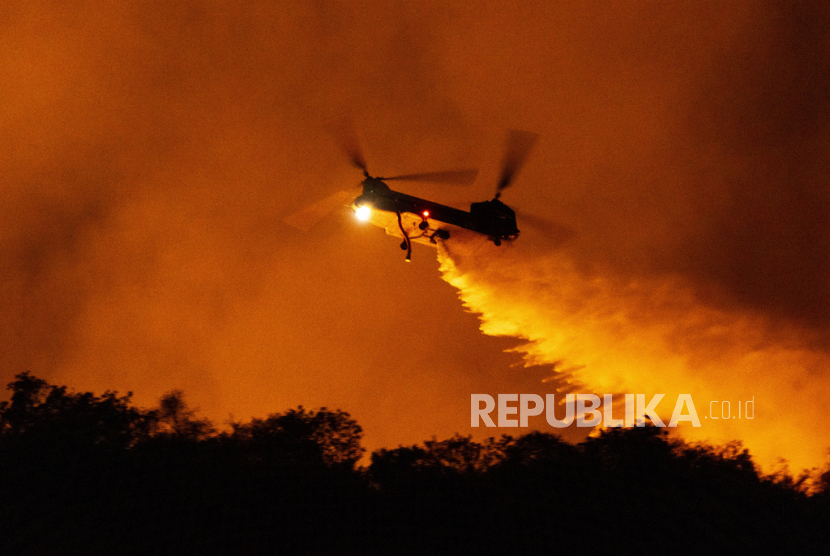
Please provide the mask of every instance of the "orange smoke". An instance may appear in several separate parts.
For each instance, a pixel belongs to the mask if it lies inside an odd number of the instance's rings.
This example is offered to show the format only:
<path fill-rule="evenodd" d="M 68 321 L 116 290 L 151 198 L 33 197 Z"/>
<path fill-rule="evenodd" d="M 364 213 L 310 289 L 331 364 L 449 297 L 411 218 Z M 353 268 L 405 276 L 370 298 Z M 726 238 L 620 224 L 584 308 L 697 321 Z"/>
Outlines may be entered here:
<path fill-rule="evenodd" d="M 438 252 L 444 279 L 459 289 L 462 301 L 468 309 L 480 315 L 482 332 L 497 336 L 515 336 L 529 341 L 519 348 L 528 364 L 553 364 L 564 369 L 569 379 L 580 383 L 578 391 L 598 393 L 625 393 L 666 394 L 657 411 L 668 421 L 678 394 L 692 394 L 702 427 L 681 426 L 678 430 L 686 439 L 721 443 L 739 439 L 766 470 L 786 459 L 794 470 L 822 465 L 830 440 L 824 420 L 830 399 L 830 381 L 820 371 L 830 366 L 829 355 L 810 348 L 795 330 L 777 330 L 769 318 L 756 314 L 723 309 L 702 303 L 691 286 L 678 277 L 626 280 L 579 271 L 565 250 L 546 255 L 530 255 L 520 241 L 505 250 L 479 242 L 456 243 Z M 754 400 L 754 418 L 748 419 L 745 413 L 738 419 L 739 403 Z"/>

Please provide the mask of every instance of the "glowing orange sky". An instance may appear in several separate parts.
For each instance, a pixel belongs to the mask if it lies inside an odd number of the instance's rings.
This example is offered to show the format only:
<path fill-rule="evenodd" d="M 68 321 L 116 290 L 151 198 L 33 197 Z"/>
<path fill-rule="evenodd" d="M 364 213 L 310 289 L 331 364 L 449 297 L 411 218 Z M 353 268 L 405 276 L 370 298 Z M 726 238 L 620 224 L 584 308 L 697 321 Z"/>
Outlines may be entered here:
<path fill-rule="evenodd" d="M 618 329 L 616 349 L 598 352 L 584 379 L 609 387 L 693 388 L 723 396 L 716 386 L 754 377 L 775 412 L 810 403 L 799 416 L 813 420 L 825 408 L 830 297 L 830 226 L 828 116 L 830 47 L 827 4 L 772 2 L 701 6 L 698 2 L 528 3 L 507 10 L 502 3 L 176 2 L 99 2 L 60 7 L 46 2 L 11 2 L 0 24 L 0 130 L 4 147 L 0 152 L 0 352 L 4 382 L 23 370 L 78 389 L 133 391 L 139 404 L 151 405 L 166 391 L 181 387 L 194 405 L 219 423 L 303 405 L 344 408 L 364 426 L 369 449 L 468 431 L 470 392 L 540 391 L 541 371 L 521 368 L 523 353 L 503 353 L 518 340 L 484 335 L 441 274 L 435 252 L 418 245 L 408 266 L 393 239 L 338 212 L 304 235 L 282 224 L 281 218 L 360 179 L 324 131 L 331 118 L 353 114 L 371 169 L 383 174 L 480 166 L 477 184 L 460 190 L 414 183 L 407 192 L 459 207 L 493 196 L 505 128 L 531 129 L 542 138 L 504 201 L 567 227 L 574 234 L 564 246 L 528 226 L 507 258 L 512 263 L 504 283 L 497 257 L 459 262 L 456 271 L 477 282 L 460 293 L 489 326 L 519 325 L 513 336 L 554 335 L 557 314 L 578 341 L 551 349 L 540 361 L 591 351 L 601 335 L 583 313 L 604 298 L 630 325 Z M 755 329 L 721 338 L 725 355 L 720 366 L 708 356 L 716 345 L 666 321 L 691 314 L 732 324 L 751 321 Z M 682 284 L 675 295 L 694 300 L 664 309 L 648 295 L 623 295 L 632 284 Z M 535 320 L 521 314 L 524 278 L 548 297 Z M 770 416 L 764 432 L 736 430 L 774 457 L 769 438 L 790 426 Z M 566 287 L 539 270 L 553 261 L 573 270 Z M 640 346 L 656 336 L 666 349 L 651 357 Z M 659 370 L 676 356 L 687 362 L 661 380 Z M 813 462 L 820 435 L 798 464 Z M 629 358 L 615 370 L 606 363 L 626 352 Z M 751 354 L 765 359 L 755 375 Z"/>

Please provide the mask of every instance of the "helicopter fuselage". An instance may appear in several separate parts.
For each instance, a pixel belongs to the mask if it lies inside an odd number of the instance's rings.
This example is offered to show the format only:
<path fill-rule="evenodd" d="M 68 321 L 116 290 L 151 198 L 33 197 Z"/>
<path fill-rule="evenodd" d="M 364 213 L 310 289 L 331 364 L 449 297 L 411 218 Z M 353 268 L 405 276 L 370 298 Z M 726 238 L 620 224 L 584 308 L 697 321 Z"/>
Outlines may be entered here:
<path fill-rule="evenodd" d="M 353 205 L 356 211 L 365 211 L 366 217 L 374 224 L 386 228 L 387 232 L 404 237 L 406 242 L 425 239 L 430 243 L 436 243 L 436 239 L 449 239 L 453 227 L 468 230 L 487 237 L 497 245 L 503 240 L 514 240 L 519 234 L 514 211 L 497 199 L 472 204 L 469 212 L 392 190 L 382 179 L 369 177 L 363 181 L 363 193 L 355 199 Z M 386 212 L 387 216 L 378 218 L 370 215 L 377 211 Z M 397 221 L 397 227 L 390 220 L 389 215 L 394 215 Z M 412 230 L 407 230 L 407 225 L 412 226 Z"/>

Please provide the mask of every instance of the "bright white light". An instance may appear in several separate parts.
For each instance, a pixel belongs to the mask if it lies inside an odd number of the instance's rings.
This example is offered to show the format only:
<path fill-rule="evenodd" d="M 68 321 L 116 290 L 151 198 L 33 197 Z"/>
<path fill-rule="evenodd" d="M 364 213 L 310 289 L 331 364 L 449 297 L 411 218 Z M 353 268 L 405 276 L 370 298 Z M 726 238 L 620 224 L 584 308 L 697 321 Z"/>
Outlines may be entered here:
<path fill-rule="evenodd" d="M 372 210 L 369 205 L 362 205 L 355 210 L 355 214 L 358 220 L 363 221 L 367 221 L 371 216 Z"/>

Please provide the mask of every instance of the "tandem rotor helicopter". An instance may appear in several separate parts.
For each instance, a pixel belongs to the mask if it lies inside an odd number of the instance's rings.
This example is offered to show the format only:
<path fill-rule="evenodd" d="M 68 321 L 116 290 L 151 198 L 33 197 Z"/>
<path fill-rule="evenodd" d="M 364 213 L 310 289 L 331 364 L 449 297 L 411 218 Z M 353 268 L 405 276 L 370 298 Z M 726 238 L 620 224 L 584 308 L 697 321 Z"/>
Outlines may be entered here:
<path fill-rule="evenodd" d="M 356 135 L 350 125 L 341 125 L 337 130 L 337 138 L 352 164 L 363 172 L 362 191 L 351 203 L 356 217 L 386 230 L 388 234 L 402 238 L 401 249 L 406 251 L 406 262 L 411 260 L 412 244 L 416 242 L 435 246 L 438 242 L 470 233 L 485 237 L 499 247 L 503 241 L 512 241 L 519 236 L 515 212 L 500 200 L 502 192 L 512 184 L 515 176 L 538 138 L 538 134 L 517 130 L 509 131 L 501 173 L 493 200 L 471 203 L 470 210 L 466 211 L 392 190 L 385 181 L 427 181 L 439 183 L 472 184 L 479 171 L 471 169 L 411 174 L 388 177 L 375 177 L 370 174 Z M 354 192 L 340 192 L 284 219 L 289 224 L 302 230 L 306 230 L 340 204 L 353 196 Z"/>

